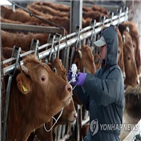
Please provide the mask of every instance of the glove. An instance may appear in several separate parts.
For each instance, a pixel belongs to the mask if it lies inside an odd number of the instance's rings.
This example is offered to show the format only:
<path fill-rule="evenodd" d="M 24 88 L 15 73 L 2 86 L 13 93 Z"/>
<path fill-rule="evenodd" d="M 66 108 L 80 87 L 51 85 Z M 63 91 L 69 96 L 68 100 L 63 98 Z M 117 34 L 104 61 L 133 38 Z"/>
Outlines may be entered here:
<path fill-rule="evenodd" d="M 77 78 L 77 85 L 79 86 L 83 86 L 87 73 L 83 73 L 79 72 Z"/>
<path fill-rule="evenodd" d="M 68 81 L 70 82 L 72 79 L 72 70 L 70 68 L 68 75 Z M 76 77 L 75 79 L 76 81 L 70 83 L 74 86 L 77 84 L 77 77 L 75 76 Z"/>

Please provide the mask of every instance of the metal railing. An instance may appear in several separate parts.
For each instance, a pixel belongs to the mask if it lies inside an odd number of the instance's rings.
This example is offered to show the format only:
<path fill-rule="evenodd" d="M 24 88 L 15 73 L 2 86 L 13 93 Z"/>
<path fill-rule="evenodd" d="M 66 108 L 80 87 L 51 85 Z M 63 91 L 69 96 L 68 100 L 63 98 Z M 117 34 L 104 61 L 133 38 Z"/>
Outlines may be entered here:
<path fill-rule="evenodd" d="M 107 19 L 102 22 L 96 23 L 95 28 L 95 32 L 91 32 L 93 31 L 93 26 L 89 26 L 85 28 L 80 31 L 80 35 L 79 39 L 80 41 L 84 40 L 88 38 L 93 34 L 97 34 L 102 30 L 104 26 L 109 26 L 110 24 L 117 25 L 123 22 L 128 20 L 128 15 L 130 14 L 130 10 L 129 12 L 127 7 L 126 11 L 119 13 L 119 15 L 116 15 L 111 18 Z M 75 32 L 71 34 L 65 36 L 60 40 L 61 42 L 59 46 L 60 51 L 61 50 L 64 49 L 64 48 L 72 45 L 75 44 L 78 39 L 77 34 L 78 36 L 77 32 Z M 50 54 L 51 48 L 48 47 L 51 47 L 51 43 L 48 43 L 38 47 L 38 52 L 39 59 L 42 59 L 46 57 Z M 12 65 L 5 67 L 2 71 L 2 75 L 4 76 L 14 70 L 15 64 L 12 64 Z M 21 59 L 23 57 L 35 52 L 32 50 L 31 52 L 31 50 L 19 55 Z M 2 65 L 3 64 L 9 63 L 15 60 L 15 58 L 9 58 L 9 59 L 2 61 Z M 58 49 L 58 45 L 56 45 L 53 50 L 53 52 Z M 39 51 L 46 48 L 50 48 L 41 52 Z M 23 63 L 22 59 L 20 62 L 21 66 Z M 57 43 L 57 41 L 54 42 Z"/>

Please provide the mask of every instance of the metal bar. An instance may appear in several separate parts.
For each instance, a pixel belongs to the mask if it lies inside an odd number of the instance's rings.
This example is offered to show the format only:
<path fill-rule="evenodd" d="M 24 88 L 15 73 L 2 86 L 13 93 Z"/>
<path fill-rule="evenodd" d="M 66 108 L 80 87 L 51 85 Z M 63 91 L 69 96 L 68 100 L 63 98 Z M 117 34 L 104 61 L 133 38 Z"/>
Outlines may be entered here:
<path fill-rule="evenodd" d="M 59 48 L 60 48 L 61 51 L 63 49 L 67 46 L 65 45 L 69 46 L 73 45 L 76 41 L 78 37 L 77 38 L 77 34 L 78 33 L 73 33 L 73 35 L 75 35 L 76 35 L 76 38 L 75 36 L 74 37 L 69 39 L 68 36 L 66 38 L 66 36 L 62 38 L 61 42 L 62 41 L 63 41 L 65 42 L 61 43 Z M 91 36 L 92 35 L 92 31 L 93 29 L 90 25 L 89 27 L 85 27 L 87 28 L 81 31 L 85 31 L 86 29 L 89 31 L 85 32 L 80 32 L 80 39 L 81 41 Z M 44 51 L 40 53 L 39 54 L 39 59 L 43 59 L 45 57 L 49 55 L 51 49 L 49 49 Z M 3 74 L 5 75 L 12 71 L 14 69 L 14 65 L 10 65 L 12 66 L 9 66 L 5 68 L 4 67 Z M 95 34 L 99 33 L 103 28 L 103 24 L 101 23 L 99 27 L 95 28 Z M 117 25 L 119 22 L 118 16 L 115 16 L 113 18 L 113 25 Z M 120 23 L 124 22 L 126 19 L 127 18 L 125 12 L 124 15 L 125 16 L 120 16 Z M 40 49 L 42 48 L 43 50 L 43 47 L 46 48 L 44 47 L 49 46 L 52 44 L 45 44 L 42 46 L 38 48 Z M 104 24 L 105 26 L 109 26 L 111 23 L 111 19 L 109 19 L 109 24 L 107 21 L 106 25 L 104 21 Z M 58 46 L 59 45 L 55 46 L 55 50 L 53 48 L 53 53 L 56 50 L 57 50 Z M 69 37 L 73 36 L 71 34 L 71 36 L 69 36 Z M 23 63 L 21 60 L 21 64 Z M 116 17 L 116 20 L 114 20 L 115 18 Z M 124 13 L 120 14 L 122 15 Z M 64 40 L 68 39 L 67 40 L 67 41 Z"/>
<path fill-rule="evenodd" d="M 62 139 L 65 135 L 66 125 L 62 125 L 62 137 L 61 137 Z"/>
<path fill-rule="evenodd" d="M 5 118 L 3 127 L 3 131 L 2 140 L 5 141 L 6 141 L 7 135 L 7 125 L 8 111 L 9 105 L 10 93 L 12 81 L 13 77 L 11 76 L 9 76 L 8 81 L 8 83 L 6 91 L 6 101 L 5 105 L 4 118 Z"/>
<path fill-rule="evenodd" d="M 32 50 L 28 51 L 22 54 L 20 54 L 20 58 L 24 57 L 30 54 L 35 53 L 33 52 L 35 51 Z M 3 64 L 6 64 L 15 60 L 15 58 L 10 58 L 5 60 L 4 59 Z"/>
<path fill-rule="evenodd" d="M 82 127 L 82 106 L 78 105 L 77 114 L 78 112 L 77 123 L 77 141 L 82 141 L 82 129 L 81 131 Z"/>
<path fill-rule="evenodd" d="M 82 7 L 83 3 L 82 5 L 83 1 L 84 0 L 79 0 L 77 1 L 71 0 L 71 4 L 70 17 L 71 17 L 70 20 L 70 33 L 75 32 L 76 28 L 76 26 L 79 26 L 80 30 L 82 27 Z"/>
<path fill-rule="evenodd" d="M 2 121 L 2 95 L 3 85 L 2 81 L 3 83 L 2 71 L 1 72 L 0 75 L 1 80 L 0 83 L 0 90 L 1 88 L 0 95 L 0 121 Z M 2 48 L 1 50 L 2 44 L 0 39 L 0 61 L 2 61 L 2 56 L 1 58 L 2 54 Z M 0 140 L 2 140 L 2 124 L 0 124 Z M 3 67 L 1 63 L 0 67 L 0 71 L 1 69 L 2 70 L 2 67 Z M 1 29 L 1 24 L 0 27 Z"/>
<path fill-rule="evenodd" d="M 24 32 L 28 32 L 43 33 L 60 33 L 62 36 L 64 34 L 63 30 L 57 27 L 47 27 L 41 26 L 29 25 L 19 24 L 5 23 L 1 23 L 1 29 L 8 30 L 16 30 Z"/>
<path fill-rule="evenodd" d="M 39 40 L 32 39 L 31 46 L 30 45 L 30 50 L 34 50 L 34 52 L 37 59 L 38 57 L 38 52 Z"/>
<path fill-rule="evenodd" d="M 89 116 L 84 120 L 82 120 L 82 126 L 84 126 L 89 120 Z"/>
<path fill-rule="evenodd" d="M 0 121 L 2 121 L 2 105 L 1 107 L 2 103 L 2 80 L 0 83 L 1 84 L 0 87 L 1 88 L 0 95 Z M 0 140 L 2 140 L 2 133 L 1 135 L 2 131 L 2 124 L 0 124 Z M 1 79 L 1 75 L 0 73 L 0 77 Z"/>

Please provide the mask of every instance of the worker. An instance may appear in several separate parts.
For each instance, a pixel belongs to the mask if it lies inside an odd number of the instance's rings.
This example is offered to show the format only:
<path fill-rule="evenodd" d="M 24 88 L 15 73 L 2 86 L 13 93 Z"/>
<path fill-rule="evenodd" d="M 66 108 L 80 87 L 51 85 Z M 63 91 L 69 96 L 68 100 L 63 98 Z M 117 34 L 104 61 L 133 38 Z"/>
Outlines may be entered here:
<path fill-rule="evenodd" d="M 71 82 L 73 86 L 77 85 L 74 90 L 75 91 L 85 107 L 89 112 L 90 118 L 90 125 L 89 130 L 86 137 L 85 136 L 84 141 L 120 141 L 120 134 L 124 108 L 124 84 L 123 75 L 121 70 L 118 65 L 118 39 L 116 30 L 114 26 L 112 25 L 111 25 L 105 29 L 101 34 L 102 34 L 99 40 L 94 42 L 94 45 L 99 48 L 99 51 L 101 59 L 102 64 L 100 69 L 98 69 L 94 75 L 93 75 L 89 73 L 85 73 L 79 72 L 75 82 Z M 72 78 L 72 73 L 70 69 L 68 76 L 68 77 L 69 82 Z"/>

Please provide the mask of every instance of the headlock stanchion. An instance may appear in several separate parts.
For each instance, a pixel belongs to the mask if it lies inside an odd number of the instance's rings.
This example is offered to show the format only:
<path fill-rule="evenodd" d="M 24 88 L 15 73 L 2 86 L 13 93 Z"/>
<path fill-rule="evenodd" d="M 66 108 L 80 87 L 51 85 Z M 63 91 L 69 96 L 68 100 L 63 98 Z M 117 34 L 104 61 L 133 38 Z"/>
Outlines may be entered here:
<path fill-rule="evenodd" d="M 17 67 L 21 64 L 19 64 L 20 60 L 19 62 L 20 57 L 18 56 L 20 56 L 21 48 L 19 48 L 15 46 L 14 46 L 12 54 L 11 58 L 12 57 L 14 57 L 16 60 L 15 66 L 13 71 L 11 75 L 9 76 L 8 81 L 7 87 L 6 90 L 6 97 L 5 104 L 4 117 L 3 115 L 4 119 L 3 127 L 2 140 L 5 141 L 6 141 L 7 137 L 8 137 L 7 126 L 8 111 L 9 105 L 10 94 L 11 88 L 12 80 L 15 75 Z"/>
<path fill-rule="evenodd" d="M 3 85 L 2 87 L 3 83 L 3 64 L 2 60 L 3 62 L 2 57 L 0 57 L 0 140 L 2 140 L 2 120 L 3 122 L 2 113 L 2 91 Z M 0 56 L 2 56 L 2 46 L 1 33 L 1 29 L 0 31 Z"/>
<path fill-rule="evenodd" d="M 39 40 L 32 39 L 31 46 L 30 45 L 30 50 L 33 50 L 36 57 L 37 58 L 39 58 L 38 53 Z"/>

